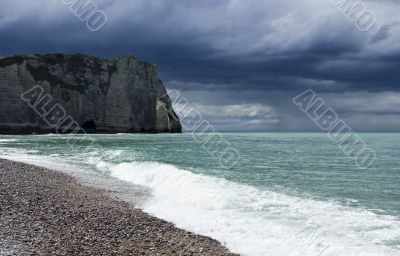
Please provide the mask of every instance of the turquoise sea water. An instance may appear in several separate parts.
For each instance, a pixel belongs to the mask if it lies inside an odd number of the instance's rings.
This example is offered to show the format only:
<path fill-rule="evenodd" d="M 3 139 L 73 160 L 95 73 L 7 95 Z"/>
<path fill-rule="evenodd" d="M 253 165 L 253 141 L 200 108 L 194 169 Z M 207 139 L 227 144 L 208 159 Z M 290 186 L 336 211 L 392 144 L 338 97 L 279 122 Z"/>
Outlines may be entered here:
<path fill-rule="evenodd" d="M 370 169 L 361 169 L 322 133 L 222 133 L 223 137 L 240 151 L 240 160 L 233 169 L 225 169 L 219 166 L 218 161 L 206 152 L 189 134 L 127 135 L 89 135 L 95 142 L 95 147 L 90 150 L 83 146 L 68 147 L 67 141 L 71 136 L 48 135 L 38 136 L 0 136 L 0 153 L 3 157 L 58 168 L 60 164 L 120 179 L 151 188 L 152 197 L 141 207 L 145 211 L 174 223 L 179 227 L 212 237 L 222 242 L 233 251 L 248 255 L 400 255 L 400 133 L 360 133 L 359 135 L 377 155 L 377 160 Z"/>

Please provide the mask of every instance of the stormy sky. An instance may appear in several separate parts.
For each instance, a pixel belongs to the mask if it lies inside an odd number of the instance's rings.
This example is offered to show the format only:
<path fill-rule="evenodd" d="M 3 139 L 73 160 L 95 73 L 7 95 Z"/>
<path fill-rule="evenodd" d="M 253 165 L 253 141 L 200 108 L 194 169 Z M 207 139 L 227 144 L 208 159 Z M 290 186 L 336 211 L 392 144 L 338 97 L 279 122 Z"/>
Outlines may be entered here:
<path fill-rule="evenodd" d="M 400 2 L 396 0 L 364 0 L 367 11 L 376 17 L 376 24 L 367 31 L 361 31 L 356 25 L 356 21 L 337 6 L 341 1 L 355 3 L 359 0 L 154 0 L 93 0 L 97 7 L 106 14 L 108 21 L 104 28 L 96 32 L 91 31 L 69 8 L 65 3 L 73 0 L 1 0 L 0 5 L 0 57 L 17 53 L 78 52 L 104 57 L 131 55 L 158 65 L 160 76 L 168 89 L 176 89 L 203 113 L 203 117 L 221 131 L 318 131 L 318 127 L 292 103 L 293 97 L 308 89 L 313 89 L 355 131 L 400 131 Z"/>

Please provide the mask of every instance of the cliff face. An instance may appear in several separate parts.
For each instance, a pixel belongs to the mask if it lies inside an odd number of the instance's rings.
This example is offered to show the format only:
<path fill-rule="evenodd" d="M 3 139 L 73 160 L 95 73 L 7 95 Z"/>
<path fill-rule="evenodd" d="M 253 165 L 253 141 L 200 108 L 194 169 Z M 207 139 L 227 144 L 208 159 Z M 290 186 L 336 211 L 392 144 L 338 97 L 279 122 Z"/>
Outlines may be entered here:
<path fill-rule="evenodd" d="M 93 132 L 181 132 L 181 123 L 173 117 L 175 114 L 164 86 L 157 76 L 156 66 L 136 59 L 132 57 L 122 57 L 114 59 L 101 59 L 79 54 L 68 55 L 58 54 L 47 54 L 45 55 L 19 55 L 0 59 L 0 133 L 30 133 L 34 132 L 45 133 L 53 130 L 28 104 L 21 99 L 21 94 L 37 85 L 41 86 L 52 98 L 64 108 L 67 114 L 83 127 Z"/>

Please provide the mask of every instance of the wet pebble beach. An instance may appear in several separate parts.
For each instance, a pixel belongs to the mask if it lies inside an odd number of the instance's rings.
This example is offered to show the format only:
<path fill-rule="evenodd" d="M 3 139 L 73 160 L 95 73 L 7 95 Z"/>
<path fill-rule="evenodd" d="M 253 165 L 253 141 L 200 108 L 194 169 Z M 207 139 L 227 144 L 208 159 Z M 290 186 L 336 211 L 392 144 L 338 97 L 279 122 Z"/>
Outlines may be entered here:
<path fill-rule="evenodd" d="M 131 204 L 115 199 L 103 190 L 83 185 L 76 179 L 63 173 L 26 164 L 0 159 L 0 255 L 189 255 L 232 255 L 228 250 L 215 240 L 176 228 L 173 224 L 151 216 L 136 208 Z"/>

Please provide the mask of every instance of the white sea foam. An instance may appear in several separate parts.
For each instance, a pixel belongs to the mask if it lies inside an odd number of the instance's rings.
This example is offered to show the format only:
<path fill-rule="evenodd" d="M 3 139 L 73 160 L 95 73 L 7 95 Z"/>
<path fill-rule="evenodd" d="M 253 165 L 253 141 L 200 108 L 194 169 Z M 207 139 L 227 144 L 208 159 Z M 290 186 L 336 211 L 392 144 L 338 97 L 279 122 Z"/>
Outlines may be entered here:
<path fill-rule="evenodd" d="M 0 139 L 0 145 L 6 145 L 10 143 L 10 142 L 14 142 L 18 140 L 14 139 Z"/>
<path fill-rule="evenodd" d="M 136 162 L 111 164 L 112 156 L 117 157 L 124 152 L 118 151 L 101 161 L 95 153 L 79 157 L 83 162 L 96 168 L 101 172 L 122 180 L 148 187 L 152 190 L 152 196 L 143 206 L 143 210 L 155 216 L 175 223 L 178 227 L 217 239 L 233 251 L 244 255 L 303 256 L 400 256 L 400 220 L 391 216 L 376 215 L 371 211 L 342 206 L 334 202 L 319 201 L 286 195 L 228 181 L 224 179 L 193 173 L 168 164 Z M 74 167 L 70 161 L 56 157 L 31 155 L 32 152 L 9 149 L 1 156 L 9 159 L 61 170 L 69 170 Z"/>
<path fill-rule="evenodd" d="M 370 256 L 388 255 L 393 256 L 400 255 L 399 241 L 400 235 L 400 221 L 394 217 L 377 215 L 369 211 L 346 207 L 333 202 L 318 201 L 293 197 L 269 191 L 262 191 L 256 188 L 227 181 L 227 180 L 193 173 L 170 165 L 155 163 L 141 163 L 137 162 L 112 165 L 102 164 L 101 168 L 109 170 L 112 176 L 151 188 L 154 196 L 143 206 L 144 210 L 158 217 L 171 221 L 181 228 L 212 237 L 222 242 L 233 251 L 244 255 L 305 256 L 323 255 Z"/>
<path fill-rule="evenodd" d="M 70 159 L 62 157 L 60 157 L 60 154 L 41 155 L 37 155 L 38 151 L 36 150 L 29 150 L 17 148 L 0 148 L 0 154 L 1 158 L 33 165 L 60 171 L 71 174 L 76 174 L 80 172 L 89 172 L 90 168 L 87 166 L 83 166 L 83 163 L 76 162 L 74 159 Z"/>

